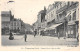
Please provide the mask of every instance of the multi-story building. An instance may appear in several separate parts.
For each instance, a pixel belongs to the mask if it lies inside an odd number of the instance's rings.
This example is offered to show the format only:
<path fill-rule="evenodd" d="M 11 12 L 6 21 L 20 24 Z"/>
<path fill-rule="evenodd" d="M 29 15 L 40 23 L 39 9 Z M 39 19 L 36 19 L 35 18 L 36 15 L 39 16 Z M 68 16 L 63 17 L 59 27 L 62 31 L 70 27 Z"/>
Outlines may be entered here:
<path fill-rule="evenodd" d="M 58 17 L 55 18 L 55 22 L 59 24 L 61 25 L 58 25 L 56 28 L 57 36 L 60 37 L 65 37 L 66 35 L 66 31 L 67 31 L 66 27 L 68 27 L 64 24 L 66 24 L 66 17 L 65 19 L 66 14 L 67 4 L 67 2 L 63 1 L 59 2 L 54 3 L 56 4 L 56 16 Z M 62 24 L 60 24 L 60 23 L 61 23 Z"/>
<path fill-rule="evenodd" d="M 11 14 L 11 11 L 2 11 L 1 14 L 1 24 L 2 34 L 9 34 L 11 29 L 14 33 L 15 32 L 24 33 L 25 31 L 24 30 L 25 26 L 23 21 L 21 19 L 17 19 L 13 17 L 15 16 Z"/>
<path fill-rule="evenodd" d="M 46 26 L 42 24 L 45 24 L 45 18 L 46 12 L 46 8 L 44 6 L 44 10 L 42 10 L 38 13 L 37 18 L 38 16 L 37 23 L 38 25 L 37 29 L 39 31 L 37 31 L 39 35 L 40 33 L 44 28 Z"/>
<path fill-rule="evenodd" d="M 1 14 L 1 22 L 2 34 L 8 34 L 9 32 L 10 25 L 10 21 L 11 21 L 13 17 L 11 13 L 11 11 L 2 11 Z"/>
<path fill-rule="evenodd" d="M 48 27 L 54 24 L 53 22 L 54 22 L 56 15 L 56 10 L 54 4 L 51 5 L 51 3 L 48 7 L 45 18 L 46 18 L 47 23 Z"/>
<path fill-rule="evenodd" d="M 65 37 L 63 38 L 70 37 L 74 38 L 78 35 L 79 31 L 78 33 L 79 23 L 79 3 L 78 2 L 74 2 L 70 1 L 68 2 L 62 1 L 58 1 L 53 4 L 50 4 L 47 9 L 46 11 L 46 15 L 44 17 L 45 19 L 43 23 L 41 20 L 42 19 L 41 16 L 43 14 L 40 14 L 44 11 L 40 11 L 40 13 L 38 15 L 38 21 L 37 19 L 38 23 L 38 27 L 40 28 L 36 28 L 41 30 L 41 28 L 44 28 L 45 33 L 51 35 L 51 34 L 54 35 L 54 33 L 57 37 L 58 35 L 58 39 L 60 37 Z"/>
<path fill-rule="evenodd" d="M 78 32 L 75 31 L 78 31 L 78 20 L 77 20 L 79 17 L 78 15 L 79 13 L 78 13 L 79 10 L 78 9 L 80 9 L 78 8 L 78 2 L 71 2 L 70 0 L 69 2 L 63 2 L 61 4 L 58 2 L 56 7 L 57 7 L 56 14 L 57 16 L 55 21 L 56 21 L 56 23 L 63 23 L 61 25 L 58 26 L 58 25 L 56 29 L 57 29 L 57 35 L 58 35 L 58 37 L 63 37 L 66 38 L 66 37 L 72 37 L 72 38 L 75 38 L 77 35 Z M 60 6 L 62 4 L 63 6 Z M 59 8 L 59 5 L 61 8 Z M 75 22 L 77 22 L 75 23 Z M 58 8 L 59 8 L 59 9 Z"/>
<path fill-rule="evenodd" d="M 11 30 L 16 33 L 24 33 L 25 32 L 24 29 L 25 29 L 24 22 L 20 19 L 16 19 L 14 18 L 10 23 L 10 30 Z"/>
<path fill-rule="evenodd" d="M 21 27 L 21 21 L 18 19 L 13 19 L 10 23 L 10 30 L 13 30 L 15 32 L 20 31 Z"/>
<path fill-rule="evenodd" d="M 44 31 L 45 31 L 46 35 L 50 35 L 55 33 L 55 29 L 53 29 L 52 25 L 53 27 L 55 23 L 56 13 L 55 4 L 50 4 L 47 9 L 45 17 L 46 21 L 45 26 L 46 24 L 46 27 Z M 47 33 L 46 34 L 46 32 L 47 32 Z"/>
<path fill-rule="evenodd" d="M 67 33 L 68 33 L 67 37 L 69 37 L 76 38 L 79 33 L 78 31 L 79 29 L 79 2 L 68 2 L 68 5 L 66 10 L 67 16 L 66 14 L 67 22 Z"/>
<path fill-rule="evenodd" d="M 78 13 L 79 9 L 79 8 L 78 4 L 79 6 L 78 2 L 73 2 L 69 1 L 69 2 L 62 1 L 58 1 L 53 4 L 48 6 L 48 7 L 45 18 L 46 18 L 46 21 L 47 27 L 44 29 L 49 31 L 48 32 L 47 34 L 55 34 L 53 33 L 52 33 L 54 30 L 52 31 L 52 29 L 55 29 L 55 32 L 56 33 L 58 37 L 65 37 L 63 38 L 70 37 L 76 37 L 78 32 L 78 23 L 79 19 L 78 21 L 79 17 L 79 11 Z M 53 14 L 53 12 L 54 12 L 54 13 Z"/>

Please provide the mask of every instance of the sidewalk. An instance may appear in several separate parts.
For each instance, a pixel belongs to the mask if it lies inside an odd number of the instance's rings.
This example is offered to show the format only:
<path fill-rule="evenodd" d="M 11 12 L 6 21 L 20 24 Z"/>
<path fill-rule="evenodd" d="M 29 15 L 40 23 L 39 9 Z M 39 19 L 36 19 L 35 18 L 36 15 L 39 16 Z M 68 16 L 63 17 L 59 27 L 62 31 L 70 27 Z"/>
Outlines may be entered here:
<path fill-rule="evenodd" d="M 64 39 L 64 37 L 60 37 L 59 40 L 64 40 L 72 41 L 76 40 L 77 42 L 77 38 L 66 38 Z M 51 38 L 58 39 L 58 37 L 54 37 L 48 36 L 41 36 L 44 37 L 50 37 Z"/>

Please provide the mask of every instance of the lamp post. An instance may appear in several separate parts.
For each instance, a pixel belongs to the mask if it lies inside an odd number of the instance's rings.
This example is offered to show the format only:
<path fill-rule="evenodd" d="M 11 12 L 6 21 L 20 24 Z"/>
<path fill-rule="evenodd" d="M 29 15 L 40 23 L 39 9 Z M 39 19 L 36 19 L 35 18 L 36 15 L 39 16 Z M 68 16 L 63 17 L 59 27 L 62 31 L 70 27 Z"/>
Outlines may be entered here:
<path fill-rule="evenodd" d="M 13 14 L 14 14 L 14 10 L 15 6 L 14 8 L 15 5 L 14 4 L 15 2 L 11 0 L 7 2 L 8 7 L 8 11 L 9 9 L 12 13 Z"/>
<path fill-rule="evenodd" d="M 10 18 L 12 18 L 12 14 L 14 14 L 14 1 L 10 0 L 7 2 L 7 7 L 10 12 Z M 9 30 L 11 30 L 10 26 L 9 26 Z M 10 21 L 10 24 L 11 24 L 11 21 Z M 13 13 L 11 14 L 11 13 Z M 11 20 L 11 19 L 10 19 Z"/>
<path fill-rule="evenodd" d="M 14 1 L 11 1 L 11 0 L 7 2 L 8 8 L 10 12 L 11 10 L 12 14 L 14 12 L 13 9 L 14 5 Z M 9 29 L 10 33 L 9 39 L 12 40 L 14 39 L 14 35 L 13 37 L 12 31 L 9 25 Z M 13 3 L 13 4 L 12 5 L 12 3 Z M 11 16 L 10 17 L 11 19 Z"/>

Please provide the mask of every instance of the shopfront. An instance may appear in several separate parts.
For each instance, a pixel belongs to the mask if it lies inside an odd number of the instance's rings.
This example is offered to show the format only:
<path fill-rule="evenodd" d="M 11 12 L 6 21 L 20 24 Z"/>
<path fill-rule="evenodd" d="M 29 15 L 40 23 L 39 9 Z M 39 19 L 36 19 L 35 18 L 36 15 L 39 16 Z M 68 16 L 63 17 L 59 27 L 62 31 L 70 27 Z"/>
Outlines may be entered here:
<path fill-rule="evenodd" d="M 61 38 L 59 37 L 64 37 L 64 23 L 56 27 L 56 32 L 58 37 Z"/>
<path fill-rule="evenodd" d="M 53 36 L 57 36 L 57 30 L 62 31 L 60 29 L 62 28 L 58 28 L 56 27 L 62 24 L 63 23 L 58 23 L 60 24 L 55 24 L 47 28 L 45 28 L 45 34 L 48 35 Z M 60 34 L 62 34 L 61 32 Z"/>
<path fill-rule="evenodd" d="M 68 28 L 68 38 L 76 38 L 76 25 L 69 25 Z"/>
<path fill-rule="evenodd" d="M 68 38 L 76 38 L 78 31 L 77 33 L 78 29 L 78 25 L 74 22 L 76 21 L 71 21 L 73 22 L 68 22 Z"/>

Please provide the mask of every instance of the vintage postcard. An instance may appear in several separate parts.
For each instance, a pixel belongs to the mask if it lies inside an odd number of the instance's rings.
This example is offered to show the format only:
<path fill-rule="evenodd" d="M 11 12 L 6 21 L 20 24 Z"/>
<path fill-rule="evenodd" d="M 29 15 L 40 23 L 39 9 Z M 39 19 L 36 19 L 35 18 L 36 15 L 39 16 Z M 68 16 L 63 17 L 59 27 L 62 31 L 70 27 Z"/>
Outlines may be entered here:
<path fill-rule="evenodd" d="M 59 51 L 57 50 L 62 51 L 80 51 L 80 48 L 79 43 L 80 45 L 79 38 L 80 40 L 79 35 L 80 37 L 79 32 L 79 8 L 80 10 L 79 4 L 79 0 L 73 0 L 75 1 L 70 0 L 64 1 L 66 0 L 0 0 L 0 17 L 1 24 L 0 28 L 1 28 L 0 34 L 1 32 L 0 45 L 0 50 L 5 51 L 32 51 L 30 50 L 35 51 L 33 50 L 38 51 L 44 50 L 47 51 L 51 50 L 54 51 L 52 50 Z"/>

